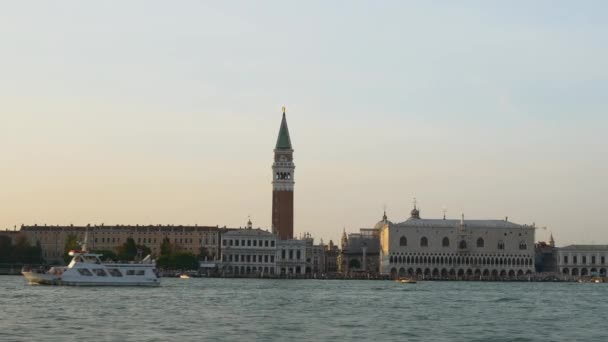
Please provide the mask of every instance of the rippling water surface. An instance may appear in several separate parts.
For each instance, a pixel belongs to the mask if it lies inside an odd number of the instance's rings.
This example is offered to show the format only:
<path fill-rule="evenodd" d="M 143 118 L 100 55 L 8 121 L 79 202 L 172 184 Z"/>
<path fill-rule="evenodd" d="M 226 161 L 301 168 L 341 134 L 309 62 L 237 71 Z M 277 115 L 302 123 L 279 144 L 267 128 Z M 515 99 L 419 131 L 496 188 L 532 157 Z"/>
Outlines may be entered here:
<path fill-rule="evenodd" d="M 330 341 L 608 341 L 608 284 L 546 283 L 428 282 L 407 285 L 389 281 L 254 280 L 244 279 L 164 279 L 161 288 L 88 288 L 27 286 L 22 277 L 0 275 L 0 341 L 236 341 Z"/>

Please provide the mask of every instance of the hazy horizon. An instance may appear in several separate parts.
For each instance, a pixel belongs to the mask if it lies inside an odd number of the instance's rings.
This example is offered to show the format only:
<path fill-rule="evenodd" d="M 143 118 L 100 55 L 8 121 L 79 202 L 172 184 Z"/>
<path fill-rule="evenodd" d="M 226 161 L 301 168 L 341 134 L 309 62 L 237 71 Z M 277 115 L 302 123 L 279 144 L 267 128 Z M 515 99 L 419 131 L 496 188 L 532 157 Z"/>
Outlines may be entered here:
<path fill-rule="evenodd" d="M 343 228 L 352 233 L 380 221 L 385 204 L 390 221 L 407 220 L 415 196 L 423 218 L 442 218 L 444 205 L 448 218 L 501 219 L 549 228 L 537 231 L 536 240 L 546 240 L 551 230 L 559 246 L 574 243 L 608 243 L 603 214 L 608 186 L 607 104 L 608 82 L 608 24 L 603 17 L 608 5 L 599 1 L 553 1 L 490 3 L 481 1 L 449 2 L 352 1 L 291 3 L 276 1 L 251 2 L 149 1 L 60 2 L 22 1 L 0 4 L 0 229 L 21 225 L 154 224 L 244 226 L 250 214 L 255 227 L 271 228 L 272 157 L 281 118 L 281 107 L 285 104 L 295 161 L 295 235 L 309 231 L 316 239 L 338 243 Z"/>

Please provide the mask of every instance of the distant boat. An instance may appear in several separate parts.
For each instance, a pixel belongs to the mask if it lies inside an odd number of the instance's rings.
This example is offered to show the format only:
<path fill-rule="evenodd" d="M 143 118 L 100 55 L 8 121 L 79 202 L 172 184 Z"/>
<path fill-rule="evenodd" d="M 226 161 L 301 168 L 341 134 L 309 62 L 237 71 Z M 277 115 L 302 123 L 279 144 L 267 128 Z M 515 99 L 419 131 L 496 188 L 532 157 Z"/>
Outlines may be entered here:
<path fill-rule="evenodd" d="M 100 260 L 101 254 L 89 253 L 83 250 L 72 250 L 68 254 L 73 257 L 70 263 L 65 267 L 53 267 L 46 271 L 41 271 L 26 268 L 22 269 L 22 274 L 30 284 L 49 285 L 90 286 L 156 286 L 160 285 L 160 279 L 156 272 L 154 261 L 148 255 L 142 262 L 129 264 L 124 264 L 104 263 Z"/>
<path fill-rule="evenodd" d="M 397 278 L 396 281 L 402 284 L 416 284 L 417 282 L 416 280 L 409 278 Z"/>
<path fill-rule="evenodd" d="M 182 274 L 178 277 L 181 279 L 190 279 L 190 276 L 186 274 Z"/>

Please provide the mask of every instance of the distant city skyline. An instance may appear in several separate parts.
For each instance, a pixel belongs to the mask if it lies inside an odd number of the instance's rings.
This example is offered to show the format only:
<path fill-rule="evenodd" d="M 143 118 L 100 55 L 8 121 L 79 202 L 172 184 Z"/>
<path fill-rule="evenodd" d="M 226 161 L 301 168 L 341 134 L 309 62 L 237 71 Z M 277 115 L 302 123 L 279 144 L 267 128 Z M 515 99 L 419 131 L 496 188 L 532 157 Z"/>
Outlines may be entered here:
<path fill-rule="evenodd" d="M 442 218 L 445 205 L 448 218 L 501 219 L 548 228 L 537 230 L 536 240 L 546 240 L 552 231 L 559 246 L 575 243 L 608 243 L 603 214 L 608 187 L 608 119 L 605 95 L 608 91 L 608 24 L 603 17 L 608 5 L 598 1 L 577 2 L 553 1 L 493 3 L 471 1 L 457 3 L 407 2 L 310 2 L 299 4 L 275 1 L 218 3 L 141 1 L 100 3 L 24 1 L 0 4 L 0 188 L 0 229 L 27 224 L 175 224 L 245 226 L 249 214 L 255 226 L 271 230 L 272 165 L 282 106 L 286 106 L 297 174 L 295 187 L 294 236 L 309 232 L 317 239 L 339 241 L 343 228 L 352 233 L 380 221 L 385 204 L 390 221 L 407 220 L 415 196 L 423 218 Z"/>

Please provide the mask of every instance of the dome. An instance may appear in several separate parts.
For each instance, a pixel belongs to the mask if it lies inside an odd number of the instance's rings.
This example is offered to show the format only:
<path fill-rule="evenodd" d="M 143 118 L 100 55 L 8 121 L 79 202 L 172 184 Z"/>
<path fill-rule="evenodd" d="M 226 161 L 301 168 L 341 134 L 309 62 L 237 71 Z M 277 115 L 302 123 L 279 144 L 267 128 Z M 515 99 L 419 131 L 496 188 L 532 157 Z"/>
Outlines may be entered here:
<path fill-rule="evenodd" d="M 383 228 L 386 223 L 392 223 L 387 218 L 386 212 L 385 211 L 382 220 L 378 221 L 374 227 L 374 229 L 378 230 L 382 228 Z"/>
<path fill-rule="evenodd" d="M 416 207 L 415 205 L 411 212 L 411 218 L 418 219 L 420 219 L 420 212 Z"/>

